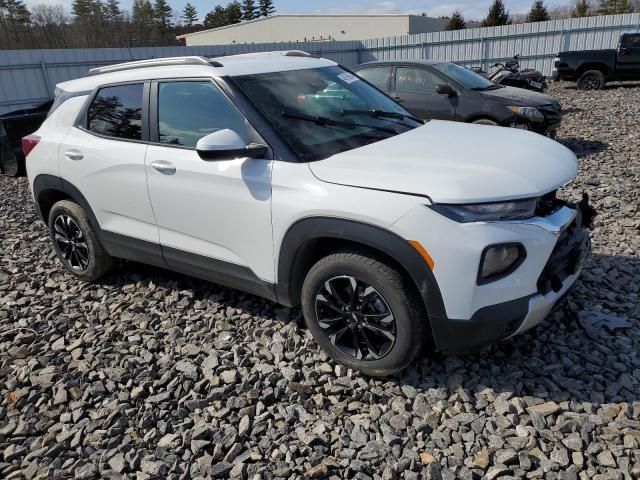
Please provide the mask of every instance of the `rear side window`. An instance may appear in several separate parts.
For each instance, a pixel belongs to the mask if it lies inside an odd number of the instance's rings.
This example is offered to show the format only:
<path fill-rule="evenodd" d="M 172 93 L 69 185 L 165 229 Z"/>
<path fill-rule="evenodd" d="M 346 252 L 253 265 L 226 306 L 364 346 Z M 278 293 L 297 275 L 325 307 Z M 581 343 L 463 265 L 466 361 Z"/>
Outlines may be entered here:
<path fill-rule="evenodd" d="M 625 40 L 625 46 L 632 48 L 640 48 L 640 35 L 629 35 Z"/>
<path fill-rule="evenodd" d="M 92 132 L 102 135 L 122 139 L 141 140 L 142 125 L 143 84 L 128 84 L 101 88 L 93 100 L 88 110 L 88 129 Z"/>
<path fill-rule="evenodd" d="M 389 83 L 391 76 L 391 67 L 375 67 L 358 71 L 357 74 L 361 77 L 381 90 L 389 90 Z"/>

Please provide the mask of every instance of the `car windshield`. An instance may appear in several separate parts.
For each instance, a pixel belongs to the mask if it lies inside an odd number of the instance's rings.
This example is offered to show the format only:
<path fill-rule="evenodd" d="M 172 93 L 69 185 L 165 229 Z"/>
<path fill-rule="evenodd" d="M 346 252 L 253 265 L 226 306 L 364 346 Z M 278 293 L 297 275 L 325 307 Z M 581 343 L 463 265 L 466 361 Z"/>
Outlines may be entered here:
<path fill-rule="evenodd" d="M 439 63 L 432 66 L 467 89 L 478 90 L 483 90 L 495 88 L 497 86 L 493 82 L 465 67 L 452 63 Z"/>
<path fill-rule="evenodd" d="M 274 127 L 303 161 L 312 161 L 326 158 L 334 154 L 352 149 L 385 139 L 417 127 L 420 123 L 412 119 L 409 113 L 388 97 L 356 76 L 337 66 L 319 68 L 240 76 L 232 79 Z"/>

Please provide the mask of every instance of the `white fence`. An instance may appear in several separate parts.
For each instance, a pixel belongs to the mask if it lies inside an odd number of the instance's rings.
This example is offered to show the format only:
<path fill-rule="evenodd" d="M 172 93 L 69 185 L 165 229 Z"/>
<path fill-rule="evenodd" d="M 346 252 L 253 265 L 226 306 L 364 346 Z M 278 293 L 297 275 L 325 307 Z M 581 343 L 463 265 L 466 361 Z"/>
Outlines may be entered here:
<path fill-rule="evenodd" d="M 482 66 L 486 69 L 494 62 L 506 59 L 518 53 L 523 66 L 538 69 L 548 76 L 551 72 L 553 58 L 558 51 L 615 48 L 621 34 L 640 32 L 640 13 L 560 20 L 545 22 L 422 34 L 344 42 L 309 42 L 182 47 L 26 50 L 0 51 L 0 113 L 28 107 L 51 98 L 56 83 L 82 76 L 90 67 L 140 59 L 185 55 L 219 56 L 250 52 L 293 49 L 299 49 L 334 60 L 348 67 L 372 60 L 417 59 L 433 59 Z"/>

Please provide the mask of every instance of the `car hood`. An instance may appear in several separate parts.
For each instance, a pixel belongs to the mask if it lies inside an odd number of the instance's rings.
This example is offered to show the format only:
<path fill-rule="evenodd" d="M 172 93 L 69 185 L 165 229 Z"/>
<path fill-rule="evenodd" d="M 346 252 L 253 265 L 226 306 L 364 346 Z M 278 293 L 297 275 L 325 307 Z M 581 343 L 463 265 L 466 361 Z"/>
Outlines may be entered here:
<path fill-rule="evenodd" d="M 388 139 L 334 155 L 326 159 L 310 163 L 310 168 L 315 176 L 322 181 L 349 186 L 427 196 L 435 203 L 452 203 L 486 202 L 539 196 L 560 187 L 574 178 L 577 172 L 577 159 L 571 151 L 557 142 L 538 134 L 516 129 L 433 120 L 423 126 Z"/>
<path fill-rule="evenodd" d="M 495 90 L 480 91 L 484 96 L 493 99 L 502 100 L 506 104 L 512 104 L 518 106 L 531 106 L 535 107 L 552 104 L 558 104 L 558 101 L 553 97 L 549 95 L 520 88 L 504 86 Z"/>

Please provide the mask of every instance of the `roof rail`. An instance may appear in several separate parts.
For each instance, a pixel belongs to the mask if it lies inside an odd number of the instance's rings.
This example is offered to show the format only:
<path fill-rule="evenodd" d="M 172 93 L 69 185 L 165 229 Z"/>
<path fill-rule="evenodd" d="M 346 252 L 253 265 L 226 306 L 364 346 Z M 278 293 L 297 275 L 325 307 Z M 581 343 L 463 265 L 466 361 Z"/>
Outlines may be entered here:
<path fill-rule="evenodd" d="M 312 57 L 312 55 L 304 51 L 300 50 L 292 50 L 284 52 L 284 56 L 295 57 Z"/>
<path fill-rule="evenodd" d="M 94 68 L 88 71 L 85 76 L 92 76 L 107 73 L 150 67 L 165 66 L 188 65 L 204 65 L 218 67 L 222 67 L 222 64 L 216 61 L 211 61 L 204 57 L 198 56 L 184 56 L 180 57 L 172 57 L 142 60 L 117 64 Z"/>

